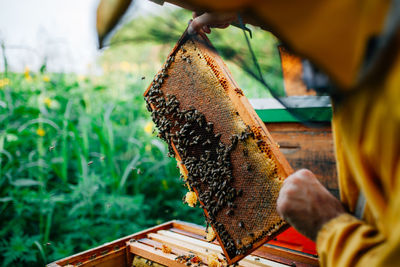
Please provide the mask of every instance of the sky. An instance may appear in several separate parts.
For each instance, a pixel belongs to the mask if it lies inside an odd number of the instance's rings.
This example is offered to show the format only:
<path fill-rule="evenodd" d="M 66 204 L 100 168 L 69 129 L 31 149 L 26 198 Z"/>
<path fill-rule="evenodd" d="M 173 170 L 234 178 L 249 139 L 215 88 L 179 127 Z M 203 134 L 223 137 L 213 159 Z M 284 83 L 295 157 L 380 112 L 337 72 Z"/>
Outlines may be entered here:
<path fill-rule="evenodd" d="M 99 0 L 0 0 L 0 42 L 4 43 L 10 71 L 22 72 L 27 67 L 33 70 L 38 70 L 45 61 L 49 72 L 68 72 L 85 73 L 96 72 L 96 59 L 102 53 L 97 48 L 97 39 L 95 30 L 96 10 Z M 138 0 L 128 13 L 125 20 L 141 14 L 155 13 L 166 8 L 145 0 Z M 2 58 L 3 54 L 0 50 L 0 71 L 5 70 Z"/>

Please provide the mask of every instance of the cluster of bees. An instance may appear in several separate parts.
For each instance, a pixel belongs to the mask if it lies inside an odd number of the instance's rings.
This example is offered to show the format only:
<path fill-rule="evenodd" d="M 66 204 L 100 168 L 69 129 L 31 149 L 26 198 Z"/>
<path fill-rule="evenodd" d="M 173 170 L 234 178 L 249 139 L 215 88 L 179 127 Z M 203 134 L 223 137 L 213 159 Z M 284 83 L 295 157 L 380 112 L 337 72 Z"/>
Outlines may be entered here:
<path fill-rule="evenodd" d="M 204 266 L 205 264 L 200 257 L 194 254 L 190 254 L 186 255 L 181 255 L 176 257 L 175 260 L 180 263 L 184 264 L 187 266 L 197 267 Z M 233 267 L 238 266 L 238 264 L 237 263 L 230 265 L 227 264 L 226 259 L 223 259 L 220 257 L 215 253 L 210 253 L 206 255 L 207 265 L 207 266 L 212 267 L 228 267 L 226 266 Z"/>
<path fill-rule="evenodd" d="M 184 264 L 187 266 L 197 267 L 202 265 L 203 263 L 200 257 L 195 255 L 196 254 L 190 254 L 186 255 L 181 255 L 176 257 L 175 260 L 176 261 L 180 263 Z"/>

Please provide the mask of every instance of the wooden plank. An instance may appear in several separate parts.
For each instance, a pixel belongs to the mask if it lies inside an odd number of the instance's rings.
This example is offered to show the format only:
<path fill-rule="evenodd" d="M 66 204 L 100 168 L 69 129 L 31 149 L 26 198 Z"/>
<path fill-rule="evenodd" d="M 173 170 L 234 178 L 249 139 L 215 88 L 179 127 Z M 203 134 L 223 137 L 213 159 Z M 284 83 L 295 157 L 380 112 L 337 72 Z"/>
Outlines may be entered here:
<path fill-rule="evenodd" d="M 289 265 L 295 265 L 299 267 L 301 266 L 304 267 L 319 266 L 318 259 L 314 257 L 307 255 L 303 253 L 297 253 L 294 251 L 290 251 L 286 249 L 277 247 L 273 247 L 265 245 L 252 252 L 252 255 L 270 259 Z"/>
<path fill-rule="evenodd" d="M 192 233 L 202 236 L 204 236 L 206 235 L 205 231 L 205 227 L 204 227 L 194 224 L 181 221 L 174 221 L 172 225 L 174 228 L 186 231 Z"/>
<path fill-rule="evenodd" d="M 294 169 L 307 168 L 314 172 L 318 178 L 327 189 L 337 197 L 339 197 L 338 182 L 337 178 L 336 163 L 331 125 L 326 123 L 317 124 L 315 127 L 309 127 L 300 123 L 268 123 L 267 126 L 273 138 L 279 145 L 281 150 L 285 155 L 291 165 Z"/>
<path fill-rule="evenodd" d="M 126 262 L 128 266 L 129 267 L 131 266 L 134 258 L 134 256 L 131 252 L 130 254 L 130 250 L 129 246 L 130 242 L 128 240 L 126 243 L 125 250 L 125 254 Z"/>
<path fill-rule="evenodd" d="M 67 261 L 62 263 L 54 263 L 54 262 L 46 266 L 56 267 L 54 266 L 64 266 L 69 264 L 74 265 L 78 265 L 84 267 L 90 267 L 94 266 L 99 267 L 108 267 L 121 266 L 119 267 L 127 266 L 126 263 L 126 254 L 125 247 L 123 247 L 116 250 L 108 253 L 104 255 L 96 256 L 98 257 L 92 256 L 92 258 L 90 259 L 82 258 L 72 259 L 71 261 Z M 95 255 L 97 254 L 92 254 Z"/>
<path fill-rule="evenodd" d="M 117 251 L 106 256 L 99 257 L 82 264 L 82 265 L 79 266 L 88 267 L 95 267 L 93 266 L 100 267 L 111 267 L 120 266 L 118 267 L 126 266 L 126 256 L 125 258 L 126 252 L 126 248 L 124 247 Z"/>
<path fill-rule="evenodd" d="M 162 230 L 157 232 L 158 234 L 170 237 L 175 239 L 186 243 L 191 244 L 197 247 L 202 247 L 206 250 L 211 250 L 215 251 L 222 252 L 222 249 L 217 245 L 213 244 L 190 237 L 181 235 L 167 230 Z M 251 255 L 248 255 L 239 262 L 241 264 L 242 262 L 246 262 L 258 265 L 259 266 L 284 266 L 284 265 L 262 258 L 255 257 Z"/>
<path fill-rule="evenodd" d="M 163 244 L 154 240 L 148 238 L 144 238 L 137 241 L 144 244 L 145 244 L 149 246 L 153 247 L 154 250 L 162 250 L 162 246 Z M 187 255 L 188 253 L 187 251 L 183 250 L 180 249 L 175 247 L 171 247 L 172 253 L 176 255 Z"/>
<path fill-rule="evenodd" d="M 141 238 L 145 237 L 148 232 L 152 231 L 156 232 L 158 230 L 167 229 L 171 227 L 174 221 L 170 221 L 163 224 L 147 229 L 131 235 L 126 236 L 116 240 L 104 244 L 89 250 L 82 252 L 76 254 L 56 261 L 48 264 L 47 266 L 50 267 L 63 266 L 69 264 L 78 264 L 76 263 L 84 264 L 82 263 L 88 264 L 93 261 L 97 261 L 97 257 L 101 257 L 106 259 L 113 257 L 115 252 L 121 248 L 125 248 L 126 242 L 133 238 Z M 127 257 L 124 255 L 122 256 L 125 260 L 121 267 L 130 267 L 130 263 L 126 262 Z"/>
<path fill-rule="evenodd" d="M 194 245 L 202 248 L 211 250 L 217 253 L 221 253 L 223 252 L 220 246 L 215 244 L 209 243 L 205 241 L 203 241 L 190 237 L 177 234 L 170 231 L 158 231 L 157 234 L 169 237 L 177 240 L 182 241 L 186 243 Z"/>
<path fill-rule="evenodd" d="M 201 240 L 205 240 L 205 236 L 201 235 L 200 235 L 193 233 L 183 230 L 175 228 L 171 228 L 167 230 L 180 234 L 187 236 L 193 237 L 198 239 Z"/>
<path fill-rule="evenodd" d="M 176 255 L 172 254 L 163 253 L 163 252 L 159 250 L 155 250 L 151 247 L 141 243 L 137 242 L 130 244 L 130 252 L 136 255 L 138 255 L 142 257 L 161 264 L 172 267 L 186 267 L 186 265 L 179 263 L 175 261 Z"/>

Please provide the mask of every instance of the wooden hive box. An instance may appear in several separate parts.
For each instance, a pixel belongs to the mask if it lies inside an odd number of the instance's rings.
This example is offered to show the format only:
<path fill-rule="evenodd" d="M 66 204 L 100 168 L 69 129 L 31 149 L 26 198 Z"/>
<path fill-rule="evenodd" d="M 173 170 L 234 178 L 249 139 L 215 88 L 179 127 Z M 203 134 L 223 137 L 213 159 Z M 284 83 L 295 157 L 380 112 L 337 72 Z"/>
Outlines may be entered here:
<path fill-rule="evenodd" d="M 89 250 L 54 262 L 47 265 L 47 267 L 71 267 L 75 266 L 86 267 L 92 266 L 101 267 L 121 267 L 142 266 L 146 267 L 164 266 L 181 267 L 188 266 L 187 262 L 190 262 L 190 266 L 209 266 L 209 261 L 214 259 L 216 254 L 222 267 L 227 265 L 222 254 L 222 250 L 217 242 L 208 243 L 204 239 L 205 231 L 204 227 L 193 224 L 180 221 L 171 221 L 125 237 Z M 283 247 L 279 247 L 275 245 L 265 244 L 245 258 L 238 262 L 236 266 L 270 266 L 274 267 L 295 266 L 318 266 L 317 258 L 313 255 Z M 200 258 L 201 262 L 197 262 Z"/>

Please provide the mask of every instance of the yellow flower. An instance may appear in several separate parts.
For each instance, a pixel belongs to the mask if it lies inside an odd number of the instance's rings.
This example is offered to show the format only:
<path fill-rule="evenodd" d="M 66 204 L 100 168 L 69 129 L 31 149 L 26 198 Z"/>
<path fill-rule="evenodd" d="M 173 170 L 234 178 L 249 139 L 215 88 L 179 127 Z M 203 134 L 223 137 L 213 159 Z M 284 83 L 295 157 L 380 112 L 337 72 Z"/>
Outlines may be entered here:
<path fill-rule="evenodd" d="M 10 82 L 8 78 L 3 78 L 5 79 L 0 79 L 0 88 L 4 87 L 8 85 L 9 85 Z"/>
<path fill-rule="evenodd" d="M 47 98 L 44 98 L 43 102 L 47 105 L 48 108 L 50 108 L 52 103 L 52 101 L 49 97 L 45 97 Z"/>
<path fill-rule="evenodd" d="M 45 136 L 46 133 L 44 129 L 40 128 L 38 128 L 36 132 L 37 135 L 42 137 Z"/>
<path fill-rule="evenodd" d="M 24 75 L 26 80 L 29 81 L 33 80 L 32 79 L 32 77 L 30 75 L 30 71 L 29 67 L 25 67 Z"/>
<path fill-rule="evenodd" d="M 42 79 L 43 79 L 44 82 L 50 82 L 51 79 L 50 78 L 48 75 L 44 75 Z"/>
<path fill-rule="evenodd" d="M 131 69 L 131 65 L 130 63 L 126 61 L 122 61 L 119 66 L 121 70 L 125 72 L 129 72 Z"/>
<path fill-rule="evenodd" d="M 162 181 L 162 185 L 165 190 L 167 190 L 169 188 L 168 183 L 164 178 Z"/>
<path fill-rule="evenodd" d="M 149 122 L 145 125 L 144 130 L 145 132 L 149 134 L 151 134 L 153 126 L 153 123 L 151 122 Z"/>

